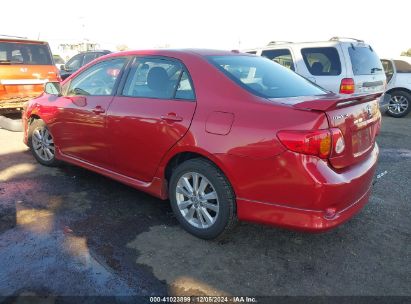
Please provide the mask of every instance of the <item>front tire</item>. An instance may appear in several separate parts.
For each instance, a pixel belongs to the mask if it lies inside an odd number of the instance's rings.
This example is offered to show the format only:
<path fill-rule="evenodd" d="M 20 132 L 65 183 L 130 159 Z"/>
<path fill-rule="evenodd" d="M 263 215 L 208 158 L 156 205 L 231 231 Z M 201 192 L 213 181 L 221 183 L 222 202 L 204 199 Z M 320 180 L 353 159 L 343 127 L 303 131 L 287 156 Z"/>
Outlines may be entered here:
<path fill-rule="evenodd" d="M 396 118 L 400 118 L 405 116 L 410 112 L 411 108 L 410 101 L 411 103 L 411 96 L 408 92 L 402 91 L 395 91 L 390 94 L 392 96 L 391 97 L 388 104 L 387 113 L 389 115 Z"/>
<path fill-rule="evenodd" d="M 47 126 L 42 119 L 36 119 L 29 125 L 28 136 L 28 144 L 33 155 L 37 161 L 43 165 L 48 166 L 55 166 L 59 164 L 55 156 L 55 150 L 54 141 L 52 136 Z"/>
<path fill-rule="evenodd" d="M 215 165 L 208 161 L 200 158 L 186 161 L 179 165 L 173 172 L 170 180 L 169 189 L 169 195 L 172 208 L 177 219 L 184 229 L 195 236 L 204 239 L 211 239 L 220 238 L 231 230 L 236 223 L 235 200 L 233 189 L 225 176 Z"/>

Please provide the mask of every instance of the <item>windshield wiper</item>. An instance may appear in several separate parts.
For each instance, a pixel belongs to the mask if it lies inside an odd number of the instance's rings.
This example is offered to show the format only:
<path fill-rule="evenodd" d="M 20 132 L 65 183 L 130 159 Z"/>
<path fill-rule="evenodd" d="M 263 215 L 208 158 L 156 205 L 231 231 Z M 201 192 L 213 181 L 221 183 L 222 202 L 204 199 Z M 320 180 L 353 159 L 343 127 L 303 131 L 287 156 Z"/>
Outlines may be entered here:
<path fill-rule="evenodd" d="M 0 60 L 0 64 L 9 64 L 12 62 L 9 60 Z"/>
<path fill-rule="evenodd" d="M 383 71 L 381 70 L 383 69 L 379 68 L 374 67 L 376 68 L 371 68 L 371 73 L 373 73 L 377 71 Z"/>

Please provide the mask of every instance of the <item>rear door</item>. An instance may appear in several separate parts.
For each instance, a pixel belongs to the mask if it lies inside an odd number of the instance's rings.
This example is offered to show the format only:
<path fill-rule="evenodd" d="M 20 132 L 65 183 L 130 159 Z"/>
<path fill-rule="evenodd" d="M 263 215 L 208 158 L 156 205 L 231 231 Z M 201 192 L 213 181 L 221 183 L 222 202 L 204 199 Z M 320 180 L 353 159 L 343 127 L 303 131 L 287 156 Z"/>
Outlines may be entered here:
<path fill-rule="evenodd" d="M 336 46 L 318 47 L 305 47 L 300 50 L 307 73 L 303 73 L 303 75 L 320 86 L 328 90 L 338 94 L 340 88 L 341 80 L 346 77 L 345 67 L 341 61 L 343 57 L 341 48 L 337 44 Z"/>
<path fill-rule="evenodd" d="M 383 67 L 379 58 L 373 49 L 369 46 L 362 43 L 353 43 L 347 45 L 348 53 L 355 85 L 355 94 L 360 94 L 379 93 L 384 91 L 386 80 L 386 76 Z"/>
<path fill-rule="evenodd" d="M 108 110 L 107 123 L 109 159 L 112 170 L 129 177 L 144 181 L 151 181 L 162 158 L 171 147 L 187 133 L 196 107 L 195 96 L 192 83 L 187 70 L 181 62 L 173 59 L 162 57 L 136 57 L 125 82 L 120 89 L 119 95 L 114 98 Z"/>

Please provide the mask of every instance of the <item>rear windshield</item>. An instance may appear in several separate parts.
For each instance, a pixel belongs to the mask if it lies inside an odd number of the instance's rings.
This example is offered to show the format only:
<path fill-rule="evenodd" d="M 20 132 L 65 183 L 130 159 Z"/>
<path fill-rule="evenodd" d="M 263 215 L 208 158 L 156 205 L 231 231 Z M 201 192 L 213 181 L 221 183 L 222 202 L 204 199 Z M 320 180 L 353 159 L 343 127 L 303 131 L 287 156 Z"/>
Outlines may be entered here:
<path fill-rule="evenodd" d="M 36 65 L 52 65 L 52 58 L 48 46 L 43 44 L 31 44 L 0 42 L 0 64 L 13 64 Z"/>
<path fill-rule="evenodd" d="M 349 47 L 348 49 L 351 60 L 352 66 L 353 71 L 354 75 L 363 75 L 380 74 L 384 73 L 382 65 L 380 60 L 376 53 L 369 47 Z"/>
<path fill-rule="evenodd" d="M 405 61 L 401 60 L 394 60 L 394 62 L 396 69 L 397 73 L 411 73 L 411 64 Z"/>
<path fill-rule="evenodd" d="M 281 98 L 303 96 L 309 96 L 326 94 L 326 91 L 315 85 L 287 68 L 280 65 L 264 57 L 244 56 L 209 56 L 210 62 L 223 72 L 227 76 L 241 86 L 250 92 L 258 96 L 266 98 Z"/>

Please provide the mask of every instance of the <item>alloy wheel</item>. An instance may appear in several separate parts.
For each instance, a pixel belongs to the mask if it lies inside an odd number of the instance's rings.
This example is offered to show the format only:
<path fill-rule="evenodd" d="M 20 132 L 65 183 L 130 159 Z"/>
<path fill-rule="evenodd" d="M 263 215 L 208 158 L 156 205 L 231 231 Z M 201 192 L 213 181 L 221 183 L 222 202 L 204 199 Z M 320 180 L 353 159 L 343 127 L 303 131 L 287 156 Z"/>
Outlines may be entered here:
<path fill-rule="evenodd" d="M 406 97 L 404 96 L 395 95 L 391 97 L 389 102 L 388 109 L 391 113 L 396 114 L 400 114 L 404 113 L 407 109 L 409 105 L 409 103 Z"/>
<path fill-rule="evenodd" d="M 179 210 L 188 223 L 197 228 L 205 229 L 211 227 L 215 222 L 219 213 L 219 201 L 217 193 L 213 185 L 204 175 L 194 172 L 188 172 L 180 177 L 177 183 L 176 192 L 176 199 Z"/>
<path fill-rule="evenodd" d="M 50 133 L 46 127 L 39 127 L 34 130 L 32 136 L 32 146 L 37 156 L 42 160 L 47 162 L 53 160 L 55 156 L 55 149 L 53 139 Z"/>

